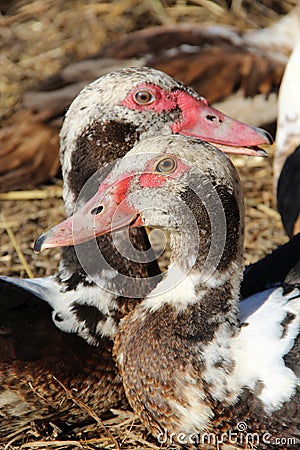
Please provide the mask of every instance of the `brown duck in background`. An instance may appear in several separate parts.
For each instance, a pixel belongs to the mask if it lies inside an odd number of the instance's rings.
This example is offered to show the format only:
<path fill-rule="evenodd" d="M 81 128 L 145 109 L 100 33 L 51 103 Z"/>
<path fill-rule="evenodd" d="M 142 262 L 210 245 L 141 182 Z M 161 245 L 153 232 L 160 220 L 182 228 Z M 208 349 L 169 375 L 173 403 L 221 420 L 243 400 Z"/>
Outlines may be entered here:
<path fill-rule="evenodd" d="M 191 86 L 212 103 L 217 103 L 217 107 L 226 113 L 254 125 L 265 126 L 275 121 L 277 95 L 283 72 L 289 54 L 300 34 L 300 7 L 296 8 L 272 27 L 259 30 L 244 31 L 223 25 L 193 24 L 154 27 L 134 32 L 94 56 L 67 66 L 56 75 L 47 79 L 37 88 L 24 96 L 22 108 L 9 119 L 7 126 L 0 130 L 0 155 L 2 163 L 0 171 L 0 191 L 23 188 L 31 184 L 37 184 L 56 174 L 59 165 L 58 150 L 58 134 L 64 112 L 74 98 L 84 85 L 103 74 L 120 67 L 140 67 L 145 65 L 162 70 Z M 246 106 L 242 100 L 248 99 Z"/>

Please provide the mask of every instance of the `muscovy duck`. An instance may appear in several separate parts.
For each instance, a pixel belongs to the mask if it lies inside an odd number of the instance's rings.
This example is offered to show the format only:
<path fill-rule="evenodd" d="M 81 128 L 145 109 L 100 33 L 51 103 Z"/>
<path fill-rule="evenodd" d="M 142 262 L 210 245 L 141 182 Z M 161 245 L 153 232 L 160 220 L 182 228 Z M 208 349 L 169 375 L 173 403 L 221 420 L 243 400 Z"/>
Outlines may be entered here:
<path fill-rule="evenodd" d="M 58 378 L 70 389 L 78 382 L 78 372 L 83 364 L 90 368 L 90 361 L 98 361 L 96 377 L 100 378 L 102 385 L 93 401 L 96 412 L 100 414 L 124 400 L 123 391 L 111 357 L 112 339 L 116 333 L 119 320 L 130 311 L 154 286 L 160 278 L 158 266 L 151 252 L 145 231 L 140 229 L 131 234 L 132 241 L 139 252 L 148 250 L 149 260 L 135 262 L 122 258 L 109 237 L 100 238 L 99 245 L 112 267 L 97 266 L 90 257 L 93 269 L 103 282 L 100 287 L 94 283 L 90 273 L 86 274 L 79 262 L 73 248 L 64 249 L 58 275 L 41 279 L 21 279 L 2 277 L 0 326 L 3 331 L 3 346 L 12 349 L 0 359 L 0 391 L 1 436 L 9 429 L 10 423 L 20 426 L 36 418 L 51 416 L 54 407 L 45 402 L 40 406 L 41 398 L 33 393 L 32 384 L 37 391 L 41 383 L 42 398 L 46 398 L 47 386 L 59 397 L 61 390 L 58 384 L 47 384 L 52 375 Z M 122 156 L 137 142 L 149 136 L 159 134 L 186 133 L 225 144 L 246 145 L 270 142 L 271 137 L 262 130 L 247 126 L 226 116 L 207 105 L 206 101 L 194 91 L 161 72 L 147 68 L 135 69 L 131 68 L 113 72 L 88 85 L 74 101 L 66 116 L 61 133 L 61 158 L 64 181 L 64 197 L 68 216 L 72 213 L 78 196 L 86 182 L 95 171 Z M 124 283 L 120 283 L 114 272 L 115 267 L 125 276 L 145 280 L 144 285 L 128 295 Z M 92 376 L 82 374 L 78 396 L 89 401 L 91 380 Z M 72 370 L 69 370 L 68 360 L 60 361 L 62 353 L 72 353 Z M 232 147 L 232 151 L 257 154 L 257 149 Z M 55 354 L 55 347 L 66 336 L 66 344 Z M 78 335 L 97 347 L 80 344 Z M 55 411 L 57 418 L 66 411 L 62 409 Z M 92 255 L 92 248 L 85 249 L 86 255 Z M 46 301 L 40 305 L 35 296 Z M 85 192 L 84 201 L 92 195 Z M 20 287 L 16 293 L 11 284 Z M 13 294 L 15 298 L 13 305 L 9 300 Z M 34 374 L 43 372 L 43 379 Z M 31 292 L 32 296 L 25 294 L 23 289 Z M 83 354 L 86 360 L 79 359 L 79 354 Z M 60 332 L 74 333 L 68 335 Z"/>
<path fill-rule="evenodd" d="M 168 230 L 171 236 L 172 257 L 168 271 L 157 285 L 134 310 L 121 320 L 114 346 L 114 355 L 123 380 L 126 395 L 133 409 L 154 436 L 162 443 L 206 444 L 207 434 L 220 443 L 230 443 L 230 433 L 237 433 L 239 439 L 234 441 L 236 446 L 255 445 L 262 449 L 279 448 L 298 448 L 300 441 L 300 378 L 299 355 L 300 307 L 299 266 L 284 286 L 262 292 L 239 303 L 239 292 L 243 271 L 244 210 L 242 191 L 237 172 L 228 158 L 209 144 L 184 136 L 163 136 L 149 139 L 138 144 L 118 163 L 100 186 L 97 193 L 73 216 L 40 237 L 36 242 L 36 251 L 55 246 L 79 244 L 111 231 L 148 225 Z M 296 277 L 298 286 L 293 285 Z"/>
<path fill-rule="evenodd" d="M 74 211 L 78 196 L 82 190 L 84 194 L 80 202 L 88 200 L 94 192 L 95 186 L 88 186 L 87 193 L 83 189 L 85 184 L 98 169 L 114 163 L 118 158 L 123 157 L 135 143 L 152 135 L 163 134 L 169 135 L 175 133 L 190 135 L 213 142 L 225 152 L 253 155 L 265 154 L 257 145 L 272 143 L 272 138 L 264 130 L 243 124 L 208 106 L 207 101 L 191 89 L 160 71 L 148 68 L 129 68 L 112 72 L 100 78 L 84 88 L 72 104 L 66 115 L 61 132 L 61 160 L 64 183 L 63 194 L 67 215 L 71 215 Z M 132 307 L 132 300 L 123 296 L 127 287 L 119 286 L 115 271 L 139 278 L 147 278 L 149 285 L 144 287 L 145 292 L 137 291 L 134 296 L 141 299 L 157 280 L 153 275 L 158 274 L 159 270 L 155 260 L 146 263 L 142 261 L 129 261 L 125 258 L 121 258 L 110 237 L 101 238 L 98 243 L 112 269 L 96 265 L 92 260 L 93 272 L 102 277 L 101 288 L 93 283 L 79 263 L 73 248 L 64 248 L 58 274 L 46 278 L 32 279 L 21 279 L 4 277 L 0 279 L 27 289 L 50 304 L 54 311 L 53 316 L 54 323 L 63 331 L 75 332 L 91 342 L 95 342 L 100 334 L 111 337 L 117 332 L 114 324 L 118 322 L 121 309 L 125 315 Z M 136 247 L 145 251 L 150 247 L 144 230 L 134 230 L 131 240 Z M 87 325 L 90 307 L 100 308 L 103 315 L 96 328 L 97 333 Z M 118 292 L 117 296 L 105 290 Z M 110 325 L 105 325 L 108 318 Z"/>

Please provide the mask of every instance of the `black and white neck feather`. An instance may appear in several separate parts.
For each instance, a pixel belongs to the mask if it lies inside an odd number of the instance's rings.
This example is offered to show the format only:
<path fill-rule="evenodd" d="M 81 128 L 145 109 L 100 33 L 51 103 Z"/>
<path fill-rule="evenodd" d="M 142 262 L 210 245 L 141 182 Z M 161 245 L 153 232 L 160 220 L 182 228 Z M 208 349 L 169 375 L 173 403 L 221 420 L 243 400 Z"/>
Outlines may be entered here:
<path fill-rule="evenodd" d="M 292 285 L 288 291 L 282 287 L 266 291 L 239 303 L 239 288 L 243 271 L 243 243 L 244 213 L 241 189 L 237 174 L 229 160 L 212 147 L 208 153 L 208 145 L 189 138 L 175 136 L 150 139 L 136 146 L 111 174 L 108 182 L 112 183 L 130 168 L 137 172 L 128 189 L 129 204 L 140 213 L 144 224 L 166 228 L 170 231 L 173 254 L 168 272 L 152 292 L 128 315 L 122 320 L 116 339 L 114 354 L 123 378 L 126 393 L 133 408 L 156 437 L 160 433 L 183 433 L 187 435 L 212 430 L 221 434 L 223 429 L 235 429 L 240 420 L 247 423 L 249 433 L 270 433 L 274 443 L 276 438 L 291 437 L 294 443 L 299 443 L 299 410 L 300 406 L 299 369 L 300 290 Z M 212 275 L 206 279 L 201 274 L 212 239 L 211 222 L 207 213 L 205 197 L 197 198 L 191 193 L 191 186 L 202 184 L 204 179 L 209 180 L 209 185 L 218 195 L 224 210 L 226 221 L 224 249 Z M 188 206 L 199 227 L 199 251 L 192 267 L 187 273 L 186 249 L 179 249 L 178 224 L 183 212 L 172 203 L 174 193 Z M 165 154 L 177 160 L 178 167 L 184 161 L 188 168 L 159 186 L 142 182 L 140 174 L 150 166 L 146 163 L 160 160 Z M 150 200 L 158 205 L 155 211 L 146 208 Z M 136 162 L 133 168 L 128 162 L 134 155 Z"/>

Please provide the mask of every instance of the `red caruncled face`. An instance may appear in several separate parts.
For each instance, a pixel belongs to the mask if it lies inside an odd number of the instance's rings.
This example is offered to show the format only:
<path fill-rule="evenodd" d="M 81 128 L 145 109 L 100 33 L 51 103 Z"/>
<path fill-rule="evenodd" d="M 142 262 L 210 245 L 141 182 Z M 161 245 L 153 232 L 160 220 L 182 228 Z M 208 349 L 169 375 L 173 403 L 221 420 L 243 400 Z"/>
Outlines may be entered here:
<path fill-rule="evenodd" d="M 152 84 L 142 83 L 129 92 L 125 99 L 120 104 L 132 110 L 141 111 L 152 111 L 158 114 L 165 112 L 169 112 L 178 109 L 180 118 L 177 122 L 170 122 L 171 133 L 193 136 L 206 141 L 221 145 L 221 150 L 225 152 L 258 156 L 259 153 L 255 147 L 259 145 L 272 143 L 272 137 L 265 131 L 259 128 L 249 126 L 222 113 L 214 108 L 209 106 L 207 100 L 201 96 L 193 95 L 189 89 L 176 89 L 172 91 L 167 91 L 156 85 Z"/>
<path fill-rule="evenodd" d="M 101 235 L 124 228 L 142 226 L 143 222 L 141 214 L 127 201 L 128 191 L 133 181 L 142 189 L 147 188 L 157 188 L 163 186 L 167 181 L 181 176 L 190 169 L 190 166 L 183 162 L 181 159 L 174 156 L 165 154 L 149 159 L 146 164 L 141 173 L 137 173 L 133 170 L 122 173 L 116 180 L 113 175 L 109 175 L 100 186 L 97 193 L 80 210 L 63 222 L 53 228 L 47 233 L 39 238 L 35 244 L 35 251 L 39 252 L 46 248 L 80 244 Z"/>

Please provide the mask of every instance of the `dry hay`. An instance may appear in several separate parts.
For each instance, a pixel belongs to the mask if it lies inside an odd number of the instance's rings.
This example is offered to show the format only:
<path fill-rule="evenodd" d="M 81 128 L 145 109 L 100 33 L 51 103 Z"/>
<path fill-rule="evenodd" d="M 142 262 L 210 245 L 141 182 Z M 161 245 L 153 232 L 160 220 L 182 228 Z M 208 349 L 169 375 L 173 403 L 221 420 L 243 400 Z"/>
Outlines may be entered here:
<path fill-rule="evenodd" d="M 26 1 L 11 2 L 5 15 L 0 16 L 0 65 L 1 69 L 0 86 L 0 119 L 6 117 L 18 106 L 23 92 L 32 87 L 40 80 L 56 72 L 68 62 L 91 55 L 125 33 L 148 25 L 196 21 L 222 22 L 242 27 L 265 26 L 278 19 L 279 15 L 288 12 L 298 1 L 267 0 L 258 2 L 253 0 L 243 1 L 219 1 L 197 0 L 191 1 L 151 0 L 89 1 L 51 0 L 47 2 L 38 0 L 30 2 Z M 1 211 L 0 224 L 1 245 L 0 250 L 0 275 L 43 276 L 55 273 L 61 252 L 55 249 L 39 255 L 33 254 L 32 243 L 37 236 L 64 218 L 64 211 L 61 195 L 62 180 L 56 178 L 50 183 L 28 191 L 0 194 Z M 11 444 L 6 449 L 19 448 L 23 441 L 22 449 L 57 449 L 72 448 L 76 449 L 113 448 L 131 449 L 146 448 L 160 448 L 129 411 L 118 411 L 114 417 L 101 423 L 96 420 L 92 426 L 79 428 L 66 435 L 53 424 L 46 429 L 32 425 L 11 437 Z M 272 151 L 268 159 L 240 157 L 234 158 L 243 182 L 246 202 L 246 234 L 245 257 L 247 263 L 257 260 L 279 244 L 287 241 L 280 219 L 275 207 L 272 192 Z M 226 4 L 231 4 L 231 9 L 227 8 Z"/>

